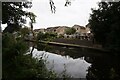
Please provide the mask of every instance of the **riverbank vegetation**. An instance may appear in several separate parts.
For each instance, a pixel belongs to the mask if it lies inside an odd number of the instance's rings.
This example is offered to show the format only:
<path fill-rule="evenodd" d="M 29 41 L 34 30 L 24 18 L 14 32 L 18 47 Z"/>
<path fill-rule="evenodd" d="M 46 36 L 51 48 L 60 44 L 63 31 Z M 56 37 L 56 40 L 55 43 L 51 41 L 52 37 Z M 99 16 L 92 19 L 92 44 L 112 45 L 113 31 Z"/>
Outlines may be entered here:
<path fill-rule="evenodd" d="M 37 41 L 51 41 L 56 38 L 57 38 L 57 34 L 55 33 L 50 33 L 46 32 L 46 33 L 39 32 L 37 35 Z"/>
<path fill-rule="evenodd" d="M 46 65 L 46 61 L 42 59 L 42 55 L 40 58 L 36 57 L 36 58 L 30 55 L 30 49 L 29 42 L 26 42 L 23 37 L 16 38 L 12 33 L 6 33 L 2 34 L 2 41 L 3 45 L 2 52 L 3 56 L 2 54 L 2 68 L 3 66 L 2 70 L 3 72 L 2 76 L 2 80 L 22 80 L 20 79 L 25 80 L 25 79 L 40 80 L 42 78 L 50 79 L 55 80 L 58 78 L 62 77 L 63 78 L 70 78 L 70 76 L 66 74 L 65 70 L 64 72 L 59 75 L 55 73 L 52 69 L 50 70 L 47 69 Z M 47 51 L 51 49 L 50 47 L 45 44 L 39 44 L 41 43 L 37 44 L 37 49 L 39 50 L 43 50 Z"/>
<path fill-rule="evenodd" d="M 2 68 L 3 72 L 3 77 L 2 75 L 3 80 L 23 80 L 28 79 L 37 80 L 42 78 L 46 78 L 50 79 L 50 78 L 54 79 L 56 78 L 56 74 L 53 72 L 48 70 L 45 65 L 44 60 L 40 59 L 37 59 L 32 57 L 28 54 L 25 54 L 29 52 L 29 47 L 27 43 L 28 42 L 26 42 L 22 39 L 16 40 L 14 36 L 13 35 L 9 33 L 4 33 L 2 37 L 3 37 L 2 41 L 3 45 L 2 52 L 3 50 L 2 60 L 3 58 L 2 62 L 3 60 L 2 64 L 3 63 L 2 65 L 3 69 Z"/>

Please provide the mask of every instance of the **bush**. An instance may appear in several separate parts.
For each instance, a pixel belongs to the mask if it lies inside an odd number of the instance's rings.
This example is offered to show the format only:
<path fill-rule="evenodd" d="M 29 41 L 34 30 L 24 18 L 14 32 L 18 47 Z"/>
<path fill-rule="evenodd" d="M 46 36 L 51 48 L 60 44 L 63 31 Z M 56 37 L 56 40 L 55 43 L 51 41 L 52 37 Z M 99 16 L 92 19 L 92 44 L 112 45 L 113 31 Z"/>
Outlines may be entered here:
<path fill-rule="evenodd" d="M 3 70 L 2 69 L 3 73 L 3 77 L 2 75 L 3 80 L 24 80 L 28 79 L 33 80 L 37 80 L 41 78 L 49 78 L 47 79 L 51 78 L 55 79 L 56 77 L 56 75 L 52 72 L 48 70 L 47 69 L 45 65 L 44 60 L 40 59 L 39 60 L 30 56 L 30 55 L 25 53 L 28 51 L 29 47 L 26 42 L 25 42 L 21 39 L 20 39 L 17 41 L 13 35 L 9 33 L 5 33 L 4 35 L 3 33 L 3 40 L 2 38 L 3 45 L 3 49 L 2 47 L 3 53 L 3 59 L 2 57 L 3 61 L 2 59 L 3 66 L 2 64 Z"/>
<path fill-rule="evenodd" d="M 44 41 L 50 41 L 55 38 L 57 38 L 57 34 L 53 33 L 45 33 L 39 32 L 37 36 L 37 40 Z"/>
<path fill-rule="evenodd" d="M 65 33 L 68 35 L 74 34 L 76 31 L 77 30 L 73 28 L 69 28 L 65 30 Z"/>

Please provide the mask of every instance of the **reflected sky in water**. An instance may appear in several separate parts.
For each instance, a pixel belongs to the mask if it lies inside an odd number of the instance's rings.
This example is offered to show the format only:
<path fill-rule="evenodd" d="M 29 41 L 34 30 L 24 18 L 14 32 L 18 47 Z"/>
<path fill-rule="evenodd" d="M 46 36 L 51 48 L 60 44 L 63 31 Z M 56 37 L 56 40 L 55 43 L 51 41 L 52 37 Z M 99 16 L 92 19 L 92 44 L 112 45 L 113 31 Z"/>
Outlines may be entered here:
<path fill-rule="evenodd" d="M 34 49 L 33 54 L 34 57 L 41 58 L 39 57 L 43 56 L 43 59 L 47 60 L 46 65 L 48 69 L 50 69 L 54 70 L 56 73 L 61 74 L 64 70 L 65 72 L 65 68 L 66 70 L 67 75 L 72 76 L 74 78 L 85 78 L 87 73 L 87 71 L 88 67 L 92 64 L 87 63 L 84 59 L 84 57 L 74 59 L 71 57 L 67 55 L 66 56 L 62 56 L 60 55 L 47 52 L 43 51 L 39 51 L 36 49 Z"/>

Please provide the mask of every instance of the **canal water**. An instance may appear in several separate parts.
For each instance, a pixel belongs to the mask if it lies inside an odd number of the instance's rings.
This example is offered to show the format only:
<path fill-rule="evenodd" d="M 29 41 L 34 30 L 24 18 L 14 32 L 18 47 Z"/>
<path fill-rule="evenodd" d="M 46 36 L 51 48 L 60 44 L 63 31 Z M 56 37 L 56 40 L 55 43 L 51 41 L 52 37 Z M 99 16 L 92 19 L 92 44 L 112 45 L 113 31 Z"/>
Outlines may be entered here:
<path fill-rule="evenodd" d="M 55 71 L 61 78 L 63 73 L 64 75 L 64 73 L 70 77 L 75 78 L 82 78 L 90 80 L 92 79 L 96 80 L 96 79 L 100 80 L 104 79 L 115 80 L 113 79 L 119 80 L 120 78 L 119 74 L 120 74 L 120 62 L 119 56 L 114 56 L 108 53 L 103 53 L 96 51 L 92 50 L 88 50 L 84 49 L 70 47 L 56 46 L 50 45 L 52 46 L 41 45 L 43 46 L 38 46 L 33 52 L 33 56 L 38 58 L 42 57 L 45 61 L 46 59 L 46 67 L 50 70 L 51 70 Z"/>

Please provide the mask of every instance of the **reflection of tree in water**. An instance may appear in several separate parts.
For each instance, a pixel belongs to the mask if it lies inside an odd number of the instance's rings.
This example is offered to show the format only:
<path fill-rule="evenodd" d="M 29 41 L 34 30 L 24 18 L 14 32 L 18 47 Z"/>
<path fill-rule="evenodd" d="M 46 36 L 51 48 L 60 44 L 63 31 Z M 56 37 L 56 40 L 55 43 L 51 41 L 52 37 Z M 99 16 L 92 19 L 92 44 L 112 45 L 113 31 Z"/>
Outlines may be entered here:
<path fill-rule="evenodd" d="M 88 59 L 93 60 L 89 62 L 91 62 L 91 66 L 88 68 L 88 72 L 86 77 L 87 79 L 88 80 L 120 80 L 120 71 L 119 73 L 120 69 L 120 63 L 118 62 L 119 60 L 119 58 L 111 57 L 107 58 L 109 57 L 105 57 L 101 56 L 103 57 L 94 57 L 84 58 L 87 59 L 88 62 L 90 60 Z"/>
<path fill-rule="evenodd" d="M 37 50 L 42 51 L 48 51 L 52 48 L 46 44 L 41 43 L 37 43 Z"/>
<path fill-rule="evenodd" d="M 52 46 L 53 45 L 50 46 L 51 48 L 49 52 L 53 53 L 64 56 L 68 55 L 73 58 L 78 58 L 83 57 L 82 51 L 79 51 L 79 49 L 72 48 L 63 46 L 54 46 L 56 45 Z"/>

